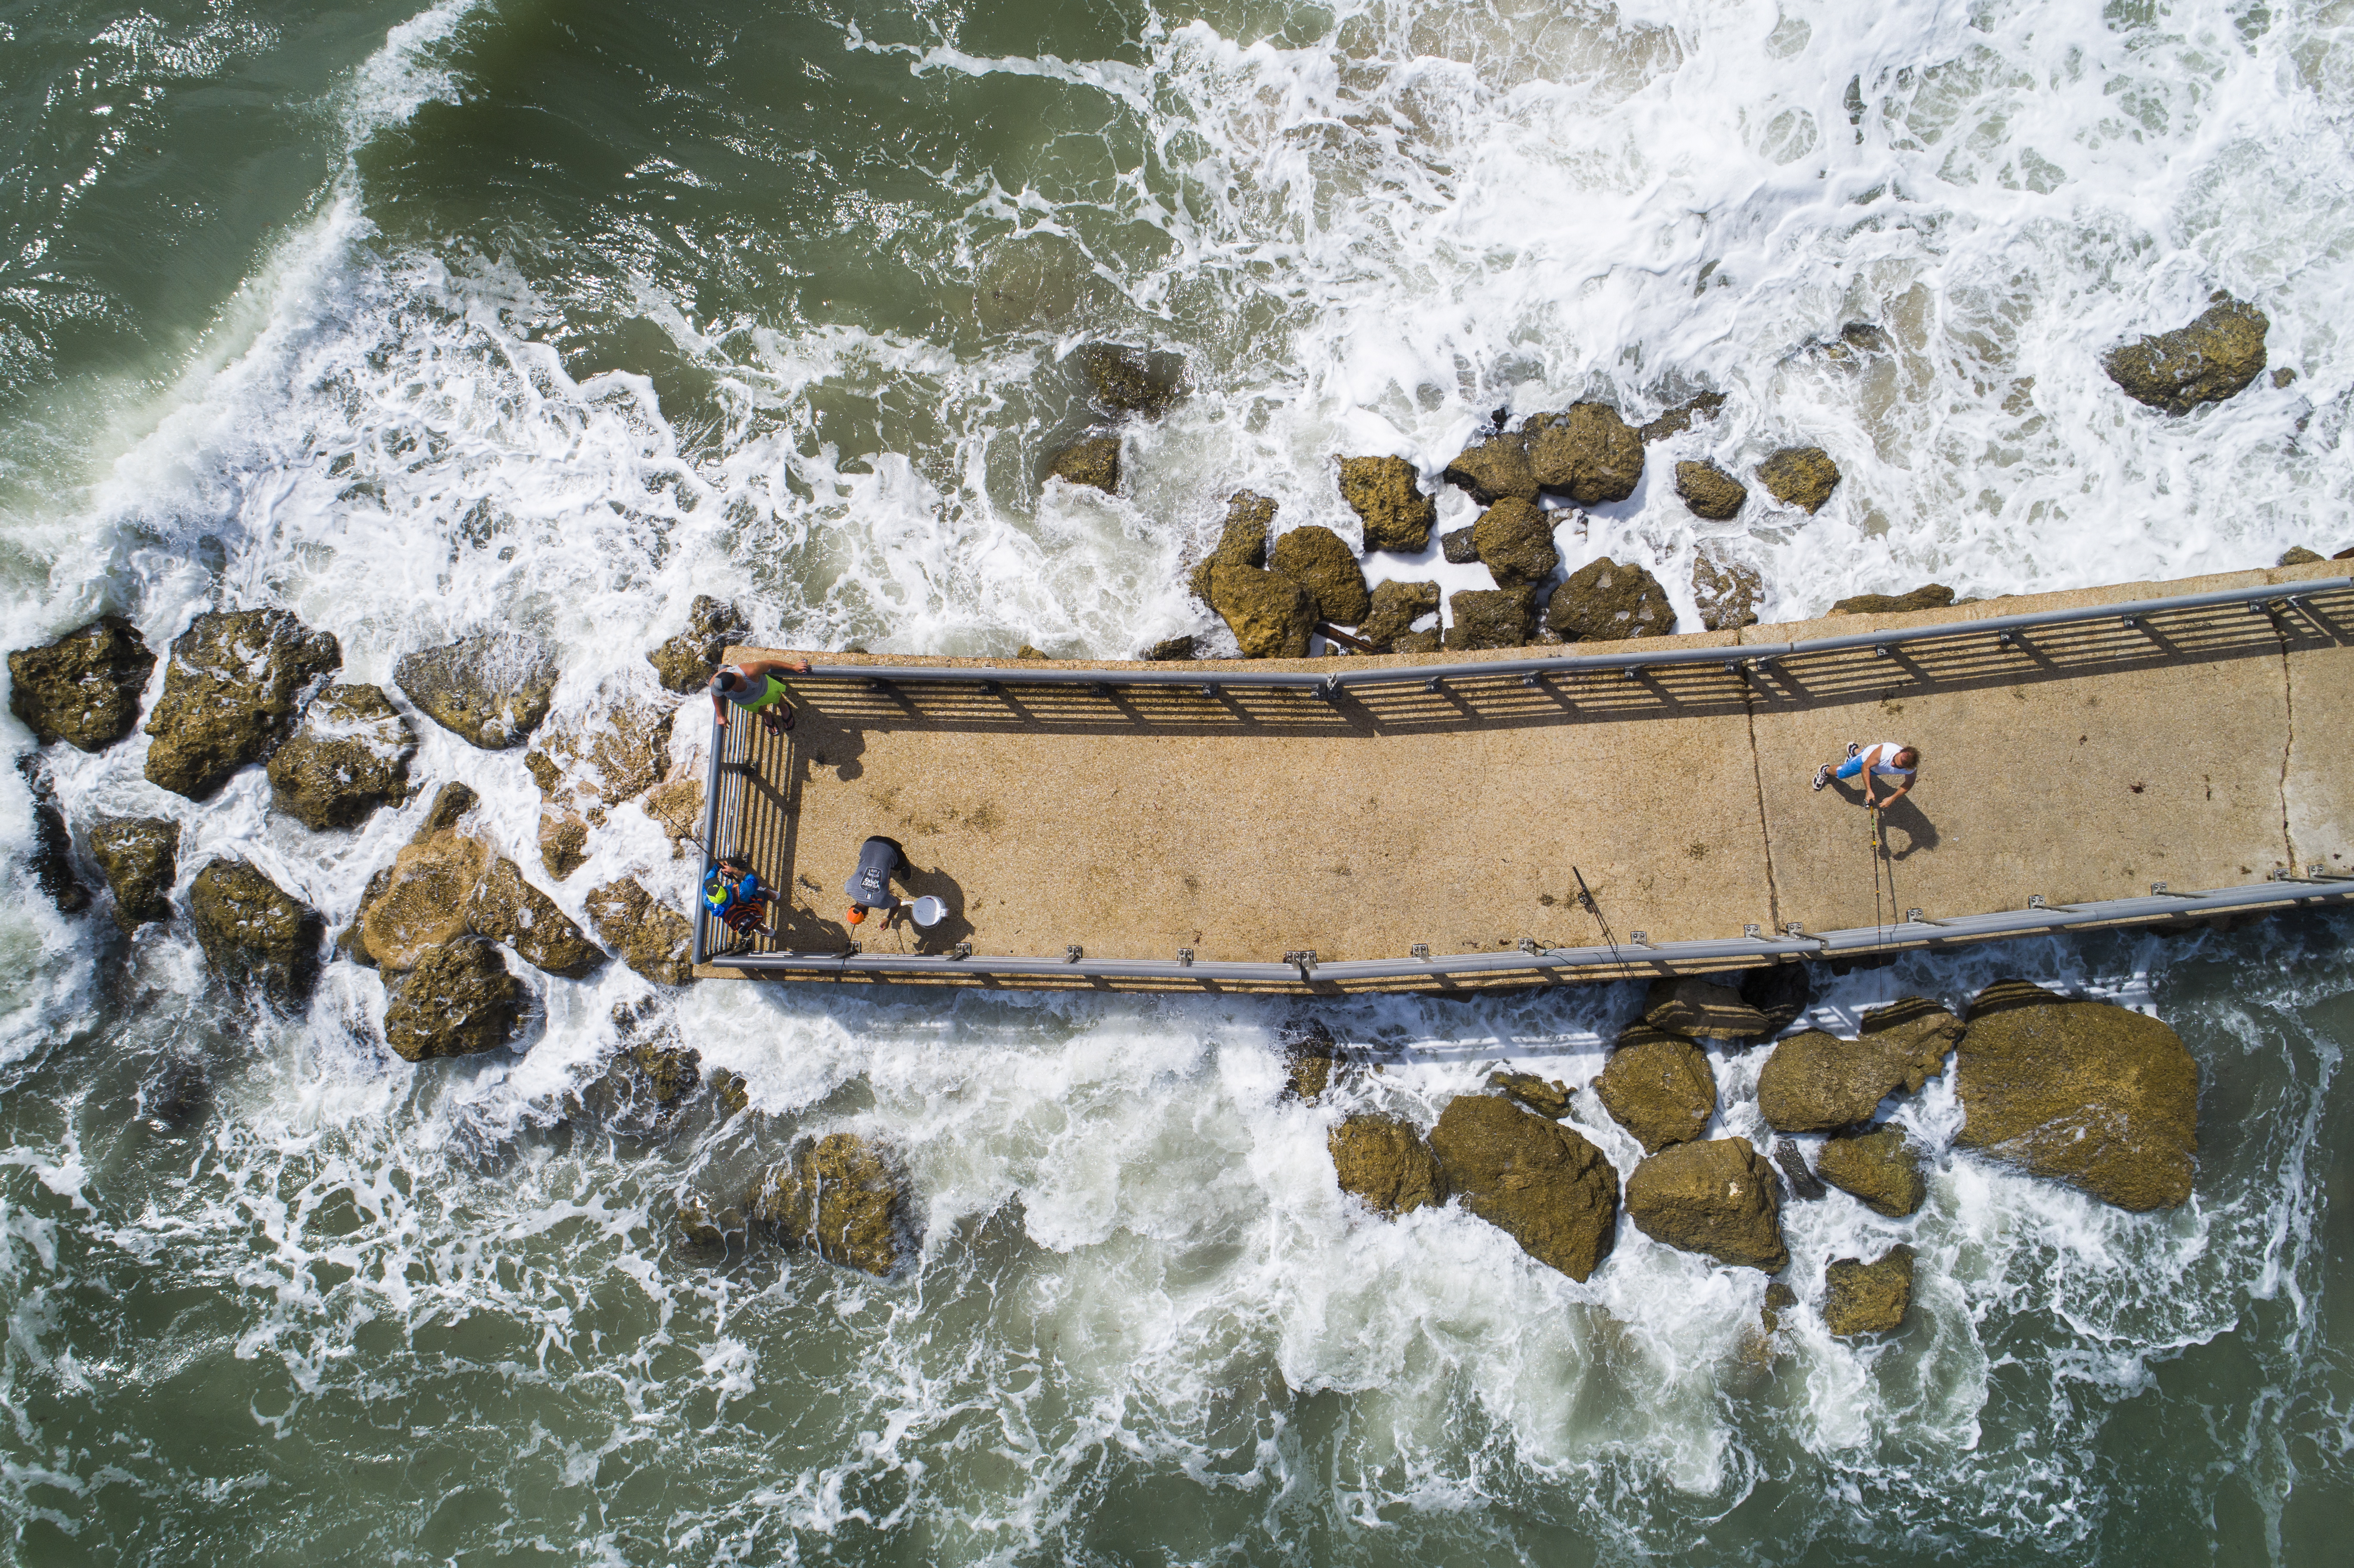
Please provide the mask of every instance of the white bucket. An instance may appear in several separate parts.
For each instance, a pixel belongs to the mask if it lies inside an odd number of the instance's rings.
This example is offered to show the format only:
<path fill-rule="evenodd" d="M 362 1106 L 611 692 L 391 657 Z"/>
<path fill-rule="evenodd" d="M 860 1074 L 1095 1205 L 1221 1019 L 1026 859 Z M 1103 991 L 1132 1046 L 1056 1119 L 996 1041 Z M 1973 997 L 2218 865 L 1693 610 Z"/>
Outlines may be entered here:
<path fill-rule="evenodd" d="M 948 907 L 941 899 L 933 895 L 925 895 L 914 901 L 911 911 L 911 917 L 915 925 L 925 929 L 935 927 L 947 917 Z"/>

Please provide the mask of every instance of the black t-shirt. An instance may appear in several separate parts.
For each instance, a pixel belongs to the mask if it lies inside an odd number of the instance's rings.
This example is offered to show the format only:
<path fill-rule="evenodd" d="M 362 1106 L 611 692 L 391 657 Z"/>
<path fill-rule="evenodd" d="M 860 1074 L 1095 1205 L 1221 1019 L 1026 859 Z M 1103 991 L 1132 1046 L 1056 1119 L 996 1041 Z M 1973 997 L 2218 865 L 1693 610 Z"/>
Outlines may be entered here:
<path fill-rule="evenodd" d="M 901 901 L 890 891 L 889 883 L 906 863 L 900 845 L 889 838 L 873 835 L 862 844 L 857 868 L 845 884 L 845 894 L 854 903 L 869 908 L 886 911 L 896 908 Z"/>

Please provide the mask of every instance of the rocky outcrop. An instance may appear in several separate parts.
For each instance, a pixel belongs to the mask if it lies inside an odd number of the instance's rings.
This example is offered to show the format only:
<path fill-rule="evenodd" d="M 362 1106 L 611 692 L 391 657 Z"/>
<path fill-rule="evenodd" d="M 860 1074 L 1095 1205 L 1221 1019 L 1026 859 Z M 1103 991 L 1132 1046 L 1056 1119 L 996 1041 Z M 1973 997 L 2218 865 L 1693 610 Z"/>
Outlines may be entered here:
<path fill-rule="evenodd" d="M 2252 384 L 2265 366 L 2268 318 L 2259 310 L 2220 291 L 2211 296 L 2211 306 L 2190 323 L 2175 331 L 2147 336 L 2113 350 L 2103 361 L 2106 373 L 2130 397 L 2146 405 L 2179 416 L 2201 403 L 2227 400 Z"/>
<path fill-rule="evenodd" d="M 1745 486 L 1713 464 L 1686 461 L 1676 464 L 1675 492 L 1696 515 L 1708 520 L 1728 520 L 1736 516 L 1748 497 Z"/>
<path fill-rule="evenodd" d="M 1956 1088 L 1967 1117 L 1957 1141 L 2041 1176 L 2067 1182 L 2121 1208 L 2139 1212 L 2178 1205 L 2190 1196 L 2196 1164 L 2199 1069 L 2175 1032 L 2155 1020 L 2107 1003 L 2070 1001 L 2023 981 L 2004 980 L 1974 1000 L 1957 1057 Z"/>
<path fill-rule="evenodd" d="M 1817 1158 L 1817 1171 L 1821 1180 L 1855 1196 L 1875 1212 L 1893 1218 L 1915 1213 L 1926 1197 L 1926 1185 L 1918 1157 L 1901 1128 L 1885 1127 L 1866 1133 L 1840 1135 L 1826 1140 Z"/>
<path fill-rule="evenodd" d="M 1841 478 L 1835 461 L 1821 449 L 1791 447 L 1776 450 L 1755 469 L 1756 477 L 1778 501 L 1813 514 L 1826 503 Z"/>
<path fill-rule="evenodd" d="M 658 984 L 684 985 L 692 980 L 692 929 L 687 920 L 653 899 L 634 878 L 625 878 L 592 890 L 586 900 L 587 911 L 599 940 L 618 954 L 633 971 Z"/>
<path fill-rule="evenodd" d="M 1215 565 L 1224 561 L 1263 570 L 1267 565 L 1272 522 L 1278 510 L 1278 502 L 1245 489 L 1231 495 L 1218 544 L 1193 570 L 1191 584 L 1193 594 L 1207 603 L 1210 599 L 1210 573 Z"/>
<path fill-rule="evenodd" d="M 1339 489 L 1345 502 L 1362 521 L 1365 551 L 1417 554 L 1426 549 L 1436 517 L 1435 501 L 1420 493 L 1416 468 L 1402 457 L 1340 458 Z"/>
<path fill-rule="evenodd" d="M 1410 632 L 1414 621 L 1425 616 L 1436 615 L 1440 609 L 1440 591 L 1436 582 L 1405 582 L 1392 580 L 1376 585 L 1371 592 L 1369 614 L 1360 627 L 1361 634 L 1379 651 L 1391 652 L 1397 639 Z"/>
<path fill-rule="evenodd" d="M 1695 555 L 1691 579 L 1698 615 L 1704 630 L 1733 630 L 1758 622 L 1758 608 L 1763 597 L 1762 576 L 1755 566 L 1719 556 L 1704 549 Z"/>
<path fill-rule="evenodd" d="M 1315 603 L 1307 589 L 1290 578 L 1231 561 L 1213 559 L 1209 568 L 1209 602 L 1233 631 L 1245 658 L 1301 659 L 1308 656 L 1309 638 L 1318 620 Z"/>
<path fill-rule="evenodd" d="M 1959 1022 L 1933 1001 L 1916 996 L 1866 1013 L 1858 1040 L 1844 1041 L 1813 1029 L 1780 1040 L 1761 1071 L 1757 1089 L 1760 1110 L 1770 1126 L 1786 1132 L 1829 1131 L 1869 1120 L 1882 1098 L 1895 1092 L 1917 1092 L 1928 1078 L 1943 1075 L 1945 1059 L 1962 1033 Z"/>
<path fill-rule="evenodd" d="M 1781 963 L 1741 971 L 1738 976 L 1741 1001 L 1758 1011 L 1766 1022 L 1768 1033 L 1776 1033 L 1795 1022 L 1812 1004 L 1812 986 L 1807 967 L 1801 963 Z"/>
<path fill-rule="evenodd" d="M 688 629 L 670 638 L 646 655 L 662 685 L 671 692 L 688 694 L 706 689 L 728 646 L 748 643 L 752 634 L 748 622 L 736 606 L 705 595 L 697 595 L 691 603 Z"/>
<path fill-rule="evenodd" d="M 1573 1092 L 1564 1081 L 1543 1079 L 1534 1075 L 1501 1070 L 1490 1071 L 1486 1084 L 1526 1108 L 1550 1119 L 1558 1120 L 1567 1115 Z"/>
<path fill-rule="evenodd" d="M 640 693 L 608 685 L 584 707 L 568 711 L 546 725 L 525 761 L 540 790 L 546 813 L 560 818 L 577 813 L 593 827 L 604 825 L 610 808 L 644 793 L 661 780 L 666 767 L 675 710 Z"/>
<path fill-rule="evenodd" d="M 1191 633 L 1161 641 L 1148 648 L 1140 657 L 1146 662 L 1188 662 L 1198 658 L 1196 637 Z"/>
<path fill-rule="evenodd" d="M 393 990 L 383 1021 L 387 1043 L 398 1055 L 409 1062 L 480 1054 L 509 1044 L 518 1033 L 527 997 L 525 989 L 507 969 L 496 947 L 478 938 L 461 937 L 427 950 Z"/>
<path fill-rule="evenodd" d="M 1360 1199 L 1374 1212 L 1394 1218 L 1419 1207 L 1441 1205 L 1448 1195 L 1445 1178 L 1437 1158 L 1418 1129 L 1400 1118 L 1359 1113 L 1349 1117 L 1328 1132 L 1328 1147 L 1341 1190 Z"/>
<path fill-rule="evenodd" d="M 137 723 L 141 698 L 156 661 L 135 628 L 122 617 L 108 614 L 43 646 L 8 653 L 11 712 L 30 729 L 38 746 L 62 741 L 92 754 L 125 737 Z"/>
<path fill-rule="evenodd" d="M 881 1145 L 850 1133 L 833 1133 L 799 1145 L 785 1161 L 755 1182 L 744 1204 L 753 1223 L 779 1242 L 809 1248 L 829 1262 L 880 1277 L 890 1274 L 915 1246 L 916 1199 L 901 1162 Z"/>
<path fill-rule="evenodd" d="M 173 913 L 169 892 L 176 874 L 176 854 L 182 830 L 177 822 L 162 818 L 101 819 L 90 832 L 90 851 L 114 895 L 113 919 L 126 936 L 146 922 L 168 920 Z"/>
<path fill-rule="evenodd" d="M 1370 610 L 1370 597 L 1363 570 L 1352 549 L 1329 528 L 1311 524 L 1287 531 L 1274 541 L 1268 564 L 1274 573 L 1291 579 L 1309 590 L 1319 620 L 1352 628 L 1361 624 Z"/>
<path fill-rule="evenodd" d="M 1928 584 L 1903 595 L 1868 594 L 1850 597 L 1834 602 L 1829 612 L 1834 615 L 1858 613 L 1879 614 L 1946 608 L 1955 601 L 1955 591 L 1943 584 Z"/>
<path fill-rule="evenodd" d="M 2303 546 L 2291 546 L 2277 557 L 2275 565 L 2282 567 L 2308 564 L 2318 564 L 2326 558 L 2317 552 Z"/>
<path fill-rule="evenodd" d="M 1278 1038 L 1287 1065 L 1287 1081 L 1283 1098 L 1313 1103 L 1326 1092 L 1341 1053 L 1328 1026 L 1313 1018 L 1294 1020 L 1282 1027 Z"/>
<path fill-rule="evenodd" d="M 405 655 L 395 667 L 396 683 L 428 717 L 477 747 L 496 751 L 523 744 L 546 715 L 558 673 L 548 649 L 537 640 L 510 631 L 472 636 Z"/>
<path fill-rule="evenodd" d="M 1095 343 L 1082 345 L 1075 355 L 1093 402 L 1099 411 L 1115 417 L 1136 416 L 1150 418 L 1163 414 L 1184 391 L 1184 363 L 1181 355 L 1126 345 Z"/>
<path fill-rule="evenodd" d="M 1511 648 L 1527 645 L 1534 630 L 1534 614 L 1527 591 L 1507 588 L 1489 590 L 1459 590 L 1450 597 L 1451 622 L 1445 630 L 1444 646 L 1451 651 Z"/>
<path fill-rule="evenodd" d="M 1671 407 L 1640 428 L 1638 433 L 1645 443 L 1649 444 L 1682 432 L 1697 418 L 1712 418 L 1726 399 L 1723 394 L 1704 391 L 1681 404 Z"/>
<path fill-rule="evenodd" d="M 195 800 L 208 799 L 240 768 L 267 759 L 292 730 L 306 701 L 341 665 L 340 644 L 331 633 L 313 631 L 284 610 L 259 609 L 200 614 L 173 644 L 163 693 L 143 727 L 152 737 L 144 775 L 156 785 Z"/>
<path fill-rule="evenodd" d="M 316 980 L 323 925 L 318 914 L 241 859 L 216 859 L 196 873 L 189 893 L 191 921 L 210 969 L 241 999 L 262 1001 L 281 1009 L 295 1010 L 307 1001 Z"/>
<path fill-rule="evenodd" d="M 546 894 L 526 882 L 514 861 L 502 856 L 492 864 L 472 895 L 466 912 L 467 927 L 477 934 L 513 948 L 518 955 L 541 970 L 565 978 L 584 978 L 603 964 L 606 956 Z"/>
<path fill-rule="evenodd" d="M 1532 588 L 1559 567 L 1561 556 L 1553 540 L 1551 517 L 1532 502 L 1510 496 L 1490 506 L 1475 523 L 1472 535 L 1474 549 L 1500 588 Z"/>
<path fill-rule="evenodd" d="M 1469 492 L 1474 499 L 1485 506 L 1511 496 L 1532 502 L 1540 490 L 1522 440 L 1518 434 L 1499 434 L 1468 446 L 1443 471 L 1444 481 Z"/>
<path fill-rule="evenodd" d="M 1465 1209 L 1505 1231 L 1532 1256 L 1582 1283 L 1607 1255 L 1614 1242 L 1619 1183 L 1615 1171 L 1590 1142 L 1572 1130 L 1521 1108 L 1504 1097 L 1480 1095 L 1457 1097 L 1447 1106 L 1429 1139 L 1449 1189 L 1461 1195 Z"/>
<path fill-rule="evenodd" d="M 1657 580 L 1643 567 L 1605 557 L 1576 569 L 1554 590 L 1548 603 L 1546 625 L 1565 641 L 1614 641 L 1665 634 L 1674 630 L 1675 615 Z"/>
<path fill-rule="evenodd" d="M 1616 503 L 1634 493 L 1644 467 L 1643 440 L 1636 430 L 1627 426 L 1616 409 L 1605 404 L 1586 402 L 1574 405 L 1566 412 L 1532 415 L 1522 429 L 1531 471 L 1540 487 L 1563 493 L 1580 505 Z"/>
<path fill-rule="evenodd" d="M 399 804 L 407 796 L 409 763 L 419 747 L 415 730 L 376 685 L 332 684 L 321 691 L 305 710 L 296 731 L 272 754 L 267 768 L 277 808 L 318 832 L 355 827 L 383 803 Z"/>
<path fill-rule="evenodd" d="M 388 970 L 404 971 L 416 966 L 426 953 L 467 933 L 470 901 L 495 857 L 491 846 L 450 829 L 435 831 L 398 851 L 381 890 L 366 898 L 366 909 L 359 923 L 358 944 L 367 960 Z"/>
<path fill-rule="evenodd" d="M 1610 1116 L 1638 1139 L 1647 1155 L 1658 1153 L 1663 1147 L 1699 1139 L 1714 1113 L 1717 1102 L 1714 1081 L 1704 1054 L 1688 1040 L 1653 1036 L 1616 1049 L 1593 1087 Z"/>
<path fill-rule="evenodd" d="M 1909 1310 L 1914 1271 L 1914 1255 L 1912 1247 L 1899 1245 L 1871 1266 L 1852 1257 L 1835 1260 L 1826 1268 L 1825 1325 L 1833 1336 L 1846 1338 L 1891 1333 L 1901 1328 Z"/>
<path fill-rule="evenodd" d="M 703 830 L 705 803 L 702 779 L 684 774 L 669 779 L 647 792 L 641 803 L 644 814 L 661 827 L 673 845 L 673 859 L 683 853 L 683 846 L 698 839 Z"/>
<path fill-rule="evenodd" d="M 1093 488 L 1109 495 L 1118 493 L 1121 471 L 1121 440 L 1116 435 L 1100 435 L 1082 439 L 1055 454 L 1046 466 L 1044 477 L 1076 486 Z"/>
<path fill-rule="evenodd" d="M 1645 1160 L 1628 1179 L 1626 1202 L 1629 1219 L 1649 1236 L 1679 1249 L 1704 1254 L 1729 1265 L 1758 1267 L 1769 1274 L 1779 1272 L 1789 1262 L 1779 1223 L 1779 1187 L 1769 1166 L 1746 1139 L 1735 1138 L 1675 1144 Z"/>
<path fill-rule="evenodd" d="M 1764 1014 L 1743 1000 L 1737 990 L 1710 980 L 1688 976 L 1655 980 L 1647 990 L 1643 1022 L 1654 1029 L 1690 1039 L 1755 1039 L 1771 1032 Z"/>

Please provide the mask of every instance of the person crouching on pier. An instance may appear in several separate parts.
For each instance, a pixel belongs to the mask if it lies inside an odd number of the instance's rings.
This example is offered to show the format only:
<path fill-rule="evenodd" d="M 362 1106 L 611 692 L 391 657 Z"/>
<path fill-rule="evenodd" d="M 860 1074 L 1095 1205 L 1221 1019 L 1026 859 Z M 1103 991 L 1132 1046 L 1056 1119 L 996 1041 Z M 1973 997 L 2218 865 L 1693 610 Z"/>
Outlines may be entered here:
<path fill-rule="evenodd" d="M 857 867 L 845 885 L 845 893 L 852 902 L 844 916 L 846 925 L 854 927 L 864 922 L 871 910 L 882 910 L 886 929 L 904 907 L 904 902 L 892 893 L 889 883 L 895 876 L 905 877 L 911 870 L 901 845 L 893 839 L 878 835 L 867 838 L 862 844 Z"/>
<path fill-rule="evenodd" d="M 1882 810 L 1908 793 L 1915 779 L 1921 758 L 1919 748 L 1903 743 L 1884 742 L 1865 746 L 1850 742 L 1845 761 L 1819 767 L 1813 781 L 1813 789 L 1820 792 L 1834 778 L 1843 780 L 1862 779 L 1864 805 Z M 1892 791 L 1881 799 L 1873 796 L 1874 779 L 1897 780 Z"/>
<path fill-rule="evenodd" d="M 737 856 L 726 856 L 715 862 L 705 874 L 702 889 L 704 909 L 727 926 L 738 938 L 748 938 L 766 928 L 772 894 L 748 863 Z"/>
<path fill-rule="evenodd" d="M 768 734 L 779 735 L 791 729 L 794 719 L 790 690 L 781 677 L 784 673 L 810 673 L 811 667 L 806 659 L 798 661 L 754 661 L 721 666 L 714 674 L 709 686 L 717 722 L 724 726 L 728 723 L 728 709 L 731 705 L 757 714 Z"/>

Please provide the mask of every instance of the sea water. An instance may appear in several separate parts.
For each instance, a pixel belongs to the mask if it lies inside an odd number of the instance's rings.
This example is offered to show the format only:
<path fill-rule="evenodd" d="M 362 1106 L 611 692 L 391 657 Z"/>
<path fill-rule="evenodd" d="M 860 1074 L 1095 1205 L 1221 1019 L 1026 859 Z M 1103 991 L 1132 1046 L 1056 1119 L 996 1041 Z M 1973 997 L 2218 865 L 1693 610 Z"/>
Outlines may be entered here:
<path fill-rule="evenodd" d="M 1355 539 L 1331 457 L 1395 452 L 1435 472 L 1491 418 L 1604 398 L 1638 420 L 1706 389 L 1723 408 L 1657 446 L 1631 498 L 1556 515 L 1567 566 L 1609 555 L 1656 571 L 1689 629 L 1700 549 L 1756 566 L 1769 620 L 1935 580 L 1974 596 L 2232 570 L 2354 543 L 2344 323 L 2354 296 L 2354 15 L 2343 4 L 1390 4 L 668 5 L 29 0 L 0 10 L 0 632 L 20 648 L 114 609 L 160 649 L 204 609 L 281 606 L 341 639 L 346 679 L 387 683 L 401 653 L 480 630 L 524 629 L 558 651 L 566 712 L 633 683 L 699 592 L 733 599 L 779 646 L 1121 657 L 1179 631 L 1223 635 L 1182 584 L 1238 487 Z M 9 774 L 0 951 L 0 1514 L 21 1563 L 2320 1563 L 2343 1560 L 2354 1429 L 2342 1052 L 2354 1029 L 2345 916 L 2293 916 L 2230 934 L 2031 941 L 1819 980 L 1816 1022 L 2013 975 L 2148 1011 L 2180 1031 L 2202 1070 L 2199 1181 L 2182 1209 L 2134 1216 L 1952 1149 L 1960 1109 L 1938 1082 L 1893 1113 L 1935 1154 L 1923 1212 L 1886 1221 L 1841 1194 L 1787 1211 L 1798 1308 L 1770 1366 L 1757 1353 L 1764 1277 L 1622 1234 L 1582 1286 L 1454 1208 L 1374 1221 L 1335 1191 L 1324 1134 L 1352 1108 L 1429 1118 L 1500 1064 L 1583 1084 L 1640 1000 L 1634 987 L 1316 1005 L 1360 1064 L 1323 1104 L 1285 1100 L 1278 1039 L 1297 1001 L 702 986 L 661 996 L 644 1023 L 745 1080 L 754 1115 L 653 1114 L 613 1091 L 617 1009 L 651 990 L 618 963 L 583 982 L 539 977 L 520 1048 L 416 1069 L 383 1046 L 380 978 L 335 962 L 300 1018 L 254 1021 L 211 985 L 185 919 L 121 938 L 102 911 L 58 916 L 34 888 L 30 800 Z M 729 1199 L 799 1136 L 843 1128 L 902 1150 L 918 1199 L 921 1253 L 881 1282 L 768 1247 L 720 1257 L 677 1245 L 681 1198 Z M 46 756 L 69 821 L 160 813 L 182 823 L 181 885 L 214 855 L 242 855 L 341 925 L 424 804 L 319 834 L 274 811 L 258 769 L 199 806 L 146 784 L 139 735 L 100 756 Z M 2188 321 L 2221 288 L 2266 312 L 2271 374 L 2227 404 L 2173 418 L 2124 400 L 2098 366 L 2115 342 Z M 1191 393 L 1161 419 L 1128 425 L 1118 497 L 1039 482 L 1044 460 L 1091 423 L 1072 349 L 1102 339 L 1182 353 Z M 1744 470 L 1784 444 L 1823 446 L 1846 475 L 1826 509 L 1700 523 L 1672 495 L 1674 461 Z M 483 832 L 533 870 L 538 796 L 518 752 L 479 752 L 424 721 L 415 778 L 474 787 Z M 1907 1242 L 1920 1255 L 1911 1325 L 1887 1341 L 1833 1340 L 1818 1316 L 1824 1263 Z M 557 901 L 625 874 L 684 907 L 692 868 L 635 805 L 619 809 Z M 1712 1054 L 1726 1135 L 1758 1135 L 1755 1056 Z M 1639 1150 L 1585 1094 L 1570 1120 L 1628 1172 Z M 1486 586 L 1431 554 L 1375 574 Z M 672 760 L 693 766 L 704 730 L 688 707 Z"/>

